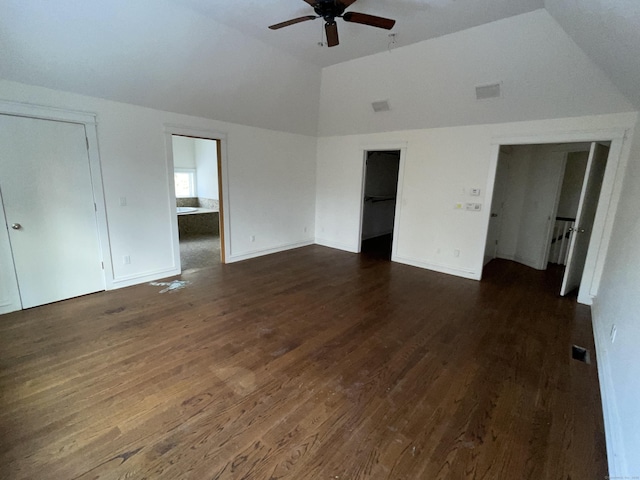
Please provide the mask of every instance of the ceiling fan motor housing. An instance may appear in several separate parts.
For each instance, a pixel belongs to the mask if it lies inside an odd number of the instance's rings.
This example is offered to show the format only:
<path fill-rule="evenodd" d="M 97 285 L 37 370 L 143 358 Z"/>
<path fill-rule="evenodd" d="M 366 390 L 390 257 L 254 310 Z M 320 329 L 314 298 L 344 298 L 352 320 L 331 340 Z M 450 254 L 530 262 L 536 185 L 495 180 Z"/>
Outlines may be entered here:
<path fill-rule="evenodd" d="M 326 22 L 331 23 L 335 23 L 335 18 L 340 16 L 345 12 L 346 6 L 339 2 L 335 2 L 334 0 L 318 0 L 313 7 L 317 15 L 323 18 Z"/>

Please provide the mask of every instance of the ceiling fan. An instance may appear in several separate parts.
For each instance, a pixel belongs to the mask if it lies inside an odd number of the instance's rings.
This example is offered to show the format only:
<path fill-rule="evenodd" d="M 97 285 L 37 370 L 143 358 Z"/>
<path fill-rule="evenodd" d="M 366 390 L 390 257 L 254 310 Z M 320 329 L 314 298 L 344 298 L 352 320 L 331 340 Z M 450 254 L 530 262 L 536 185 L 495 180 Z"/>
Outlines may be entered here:
<path fill-rule="evenodd" d="M 325 20 L 325 28 L 328 46 L 331 47 L 338 45 L 339 41 L 337 25 L 335 18 L 341 18 L 347 22 L 357 23 L 372 26 L 389 30 L 395 25 L 395 20 L 385 18 L 356 12 L 346 12 L 344 11 L 357 0 L 303 0 L 314 8 L 316 15 L 310 15 L 296 18 L 283 22 L 269 26 L 270 29 L 275 30 L 306 21 L 322 18 Z"/>

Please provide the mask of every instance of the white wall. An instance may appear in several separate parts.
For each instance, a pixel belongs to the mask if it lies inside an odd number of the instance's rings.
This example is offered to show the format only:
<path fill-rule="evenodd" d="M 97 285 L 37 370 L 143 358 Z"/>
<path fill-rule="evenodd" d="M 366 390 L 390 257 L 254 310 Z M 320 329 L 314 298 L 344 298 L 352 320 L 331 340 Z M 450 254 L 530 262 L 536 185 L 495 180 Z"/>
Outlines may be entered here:
<path fill-rule="evenodd" d="M 99 144 L 115 282 L 113 286 L 121 286 L 167 276 L 176 273 L 177 259 L 173 258 L 174 247 L 171 226 L 176 220 L 170 193 L 173 177 L 169 177 L 165 147 L 164 125 L 171 124 L 226 133 L 229 195 L 226 211 L 231 222 L 227 233 L 228 249 L 227 261 L 231 261 L 312 242 L 314 223 L 316 138 L 176 114 L 0 80 L 0 99 L 97 113 Z M 122 264 L 124 255 L 131 256 L 131 265 Z M 127 197 L 127 206 L 120 206 L 120 197 Z M 255 242 L 249 239 L 255 234 Z"/>
<path fill-rule="evenodd" d="M 500 155 L 498 169 L 507 169 L 506 175 L 495 175 L 506 180 L 506 188 L 502 189 L 504 206 L 502 212 L 501 227 L 497 253 L 498 257 L 517 261 L 536 269 L 546 269 L 546 253 L 550 232 L 554 222 L 554 212 L 562 178 L 565 153 L 553 152 L 553 147 L 546 145 L 520 145 L 511 147 L 512 155 Z"/>
<path fill-rule="evenodd" d="M 174 168 L 183 168 L 194 169 L 196 168 L 195 153 L 195 139 L 188 137 L 173 135 L 172 140 L 173 154 Z"/>
<path fill-rule="evenodd" d="M 518 121 L 579 116 L 636 110 L 594 63 L 590 61 L 544 9 L 441 37 L 322 69 L 319 130 L 321 136 L 326 136 Z M 475 101 L 475 86 L 502 81 L 504 98 L 481 101 Z M 391 111 L 374 114 L 371 101 L 389 99 Z"/>
<path fill-rule="evenodd" d="M 640 410 L 638 406 L 640 397 L 640 363 L 638 359 L 638 347 L 640 343 L 640 217 L 637 212 L 640 201 L 640 136 L 636 130 L 635 139 L 624 181 L 624 186 L 621 197 L 598 295 L 593 304 L 594 333 L 596 338 L 597 359 L 604 410 L 607 435 L 607 447 L 611 478 L 631 478 L 640 474 Z M 618 328 L 615 343 L 611 342 L 610 335 L 613 324 Z"/>
<path fill-rule="evenodd" d="M 500 154 L 498 168 L 507 172 L 496 172 L 496 180 L 499 178 L 504 179 L 506 184 L 501 190 L 503 197 L 504 206 L 502 210 L 502 215 L 497 253 L 498 257 L 512 260 L 516 259 L 519 235 L 522 219 L 522 214 L 527 186 L 527 181 L 529 174 L 529 170 L 532 164 L 531 159 L 533 147 L 528 145 L 510 147 L 510 155 Z"/>
<path fill-rule="evenodd" d="M 218 172 L 217 168 L 218 164 L 217 142 L 212 140 L 194 139 L 195 150 L 194 153 L 194 159 L 197 170 L 197 187 L 198 197 L 216 200 L 219 200 L 218 183 Z"/>
<path fill-rule="evenodd" d="M 318 243 L 350 251 L 357 252 L 363 153 L 373 145 L 406 144 L 404 174 L 399 181 L 400 205 L 395 227 L 398 237 L 394 245 L 396 260 L 415 265 L 472 278 L 480 278 L 488 222 L 490 198 L 486 197 L 490 178 L 489 168 L 495 151 L 502 138 L 546 136 L 553 134 L 580 131 L 605 130 L 618 127 L 634 129 L 636 114 L 632 113 L 525 122 L 389 132 L 376 134 L 327 137 L 318 139 L 316 218 L 316 239 Z M 453 209 L 458 202 L 478 202 L 484 204 L 481 213 Z M 477 186 L 482 189 L 480 197 L 469 196 L 469 190 Z M 455 250 L 459 250 L 459 256 L 455 257 Z"/>

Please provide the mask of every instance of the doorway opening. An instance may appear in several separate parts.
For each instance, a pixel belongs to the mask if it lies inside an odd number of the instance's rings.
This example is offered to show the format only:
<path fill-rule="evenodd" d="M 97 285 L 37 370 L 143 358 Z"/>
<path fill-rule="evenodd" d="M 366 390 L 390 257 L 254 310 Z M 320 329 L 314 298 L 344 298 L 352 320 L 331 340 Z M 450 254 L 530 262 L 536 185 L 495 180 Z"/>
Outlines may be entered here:
<path fill-rule="evenodd" d="M 557 275 L 553 287 L 562 296 L 576 292 L 580 288 L 585 271 L 586 261 L 605 175 L 611 142 L 516 145 L 501 145 L 497 164 L 485 253 L 485 266 L 495 258 L 511 260 L 539 270 L 550 270 Z"/>
<path fill-rule="evenodd" d="M 391 259 L 400 163 L 401 150 L 373 150 L 365 152 L 364 181 L 361 221 L 360 253 L 380 258 Z"/>
<path fill-rule="evenodd" d="M 171 140 L 173 153 L 175 197 L 181 267 L 182 271 L 202 268 L 224 263 L 223 234 L 223 223 L 221 219 L 221 155 L 220 140 L 173 134 Z"/>

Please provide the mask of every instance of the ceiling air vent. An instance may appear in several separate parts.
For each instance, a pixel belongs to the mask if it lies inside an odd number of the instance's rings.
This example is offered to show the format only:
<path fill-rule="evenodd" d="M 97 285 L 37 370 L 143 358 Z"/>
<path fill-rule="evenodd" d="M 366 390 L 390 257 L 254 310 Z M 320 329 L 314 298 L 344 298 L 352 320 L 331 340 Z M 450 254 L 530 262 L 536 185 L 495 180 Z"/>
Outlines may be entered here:
<path fill-rule="evenodd" d="M 387 99 L 383 101 L 377 101 L 372 103 L 372 105 L 374 112 L 382 112 L 391 110 Z"/>
<path fill-rule="evenodd" d="M 494 84 L 476 86 L 475 91 L 476 89 L 476 96 L 477 100 L 481 100 L 493 98 L 497 98 L 501 97 L 501 83 L 496 83 Z"/>

